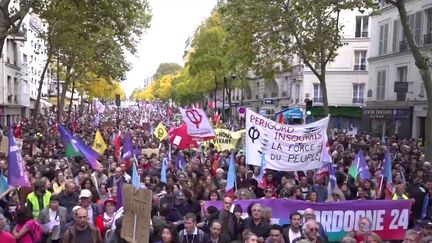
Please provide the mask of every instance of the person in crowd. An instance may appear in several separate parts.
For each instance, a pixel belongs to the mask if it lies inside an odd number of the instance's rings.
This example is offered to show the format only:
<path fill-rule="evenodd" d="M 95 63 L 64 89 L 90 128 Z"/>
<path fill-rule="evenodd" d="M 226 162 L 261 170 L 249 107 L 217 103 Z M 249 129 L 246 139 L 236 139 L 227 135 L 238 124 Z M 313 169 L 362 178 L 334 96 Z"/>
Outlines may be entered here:
<path fill-rule="evenodd" d="M 21 207 L 21 208 L 17 210 L 17 224 L 13 230 L 12 233 L 15 238 L 17 243 L 33 243 L 34 231 L 38 230 L 42 231 L 43 230 L 37 222 L 37 221 L 33 219 L 33 215 L 31 210 L 26 207 Z"/>
<path fill-rule="evenodd" d="M 117 205 L 116 201 L 112 198 L 108 198 L 104 203 L 104 206 L 105 212 L 97 216 L 96 219 L 95 223 L 97 228 L 98 228 L 101 233 L 102 239 L 106 239 L 106 231 L 111 228 L 115 214 Z"/>
<path fill-rule="evenodd" d="M 306 208 L 308 209 L 305 209 L 303 216 L 305 220 L 305 222 L 308 222 L 310 220 L 314 221 L 318 226 L 318 232 L 319 236 L 323 238 L 327 243 L 328 239 L 328 238 L 323 226 L 318 222 L 316 220 L 316 216 L 314 210 L 310 208 Z"/>
<path fill-rule="evenodd" d="M 258 239 L 257 235 L 252 232 L 248 230 L 245 230 L 242 234 L 243 242 L 246 243 L 257 243 L 259 242 Z"/>
<path fill-rule="evenodd" d="M 318 243 L 325 243 L 329 242 L 319 235 L 318 230 L 319 230 L 318 223 L 313 219 L 306 221 L 304 225 L 304 235 L 303 235 L 292 242 L 297 243 L 301 240 L 305 240 L 304 239 L 311 241 L 309 242 Z"/>
<path fill-rule="evenodd" d="M 65 190 L 59 194 L 59 202 L 62 207 L 66 208 L 68 214 L 68 218 L 67 220 L 68 222 L 72 220 L 73 216 L 72 211 L 73 208 L 79 204 L 79 199 L 78 194 L 76 191 L 76 185 L 72 180 L 65 182 Z"/>
<path fill-rule="evenodd" d="M 34 218 L 37 218 L 41 210 L 49 206 L 51 196 L 50 192 L 46 190 L 46 184 L 44 181 L 40 180 L 34 184 L 34 191 L 27 196 L 27 199 L 26 206 L 32 213 Z"/>
<path fill-rule="evenodd" d="M 65 188 L 65 184 L 66 182 L 65 177 L 63 172 L 59 171 L 58 171 L 56 176 L 52 182 L 53 192 L 53 194 L 58 194 L 62 192 Z"/>
<path fill-rule="evenodd" d="M 270 233 L 269 236 L 265 241 L 265 243 L 285 243 L 285 241 L 283 237 L 282 228 L 281 226 L 277 225 L 271 225 L 270 229 Z"/>
<path fill-rule="evenodd" d="M 100 186 L 106 183 L 108 179 L 108 176 L 103 173 L 102 169 L 96 169 L 91 175 L 91 179 L 93 183 L 99 194 L 101 194 L 100 190 L 98 190 L 102 187 Z"/>
<path fill-rule="evenodd" d="M 218 213 L 213 215 L 213 217 L 209 219 L 210 223 L 210 225 L 212 225 L 212 221 L 217 220 L 218 220 L 222 223 L 221 226 L 222 227 L 221 231 L 221 235 L 222 235 L 227 238 L 231 241 L 236 239 L 237 231 L 235 230 L 239 227 L 237 227 L 237 221 L 234 214 L 231 211 L 233 200 L 229 197 L 225 197 L 223 200 L 224 206 L 223 204 L 223 209 L 218 212 Z"/>
<path fill-rule="evenodd" d="M 179 239 L 179 237 L 177 232 L 173 227 L 169 225 L 165 225 L 162 230 L 160 234 L 160 236 L 161 240 L 156 243 L 176 243 L 180 242 Z"/>
<path fill-rule="evenodd" d="M 393 196 L 392 195 L 392 200 L 409 200 L 409 197 L 406 195 L 405 190 L 405 186 L 401 184 L 397 185 L 396 184 L 395 191 L 395 192 Z"/>
<path fill-rule="evenodd" d="M 371 232 L 367 235 L 366 240 L 365 242 L 376 243 L 383 243 L 383 242 L 380 236 L 373 232 Z"/>
<path fill-rule="evenodd" d="M 97 204 L 92 203 L 92 193 L 87 189 L 82 189 L 79 196 L 80 201 L 79 206 L 80 206 L 88 211 L 88 216 L 87 218 L 90 224 L 95 225 L 97 216 L 101 214 L 103 212 L 102 211 L 99 206 L 95 205 Z"/>
<path fill-rule="evenodd" d="M 93 243 L 102 243 L 101 235 L 98 229 L 88 222 L 88 213 L 86 209 L 81 207 L 76 210 L 74 216 L 74 221 L 75 221 L 74 225 L 65 232 L 62 243 L 76 243 L 80 242 Z"/>
<path fill-rule="evenodd" d="M 367 236 L 371 231 L 372 230 L 371 227 L 372 224 L 369 218 L 365 217 L 361 217 L 358 222 L 358 230 L 348 233 L 348 236 L 353 238 L 357 240 L 357 242 L 361 243 L 366 242 Z"/>
<path fill-rule="evenodd" d="M 263 212 L 263 207 L 261 204 L 257 203 L 252 206 L 251 211 L 252 211 L 252 215 L 244 220 L 242 226 L 242 230 L 249 230 L 255 234 L 258 238 L 258 242 L 263 243 L 268 236 L 269 234 L 270 225 L 269 222 L 265 221 L 262 214 Z"/>
<path fill-rule="evenodd" d="M 16 240 L 14 236 L 6 230 L 7 226 L 7 220 L 2 213 L 1 215 L 0 213 L 0 243 L 16 243 Z"/>
<path fill-rule="evenodd" d="M 125 177 L 123 175 L 123 171 L 121 167 L 116 167 L 115 170 L 114 175 L 111 176 L 107 179 L 106 184 L 107 188 L 110 188 L 117 187 L 117 186 L 121 180 L 123 183 L 127 183 L 127 181 Z"/>
<path fill-rule="evenodd" d="M 197 228 L 196 226 L 197 220 L 196 215 L 192 213 L 187 213 L 184 218 L 185 218 L 184 225 L 184 230 L 181 231 L 179 235 L 180 241 L 182 243 L 195 243 L 208 242 L 209 238 L 207 234 L 203 231 L 202 230 Z"/>
<path fill-rule="evenodd" d="M 229 237 L 225 234 L 222 234 L 222 227 L 223 229 L 222 223 L 218 220 L 213 220 L 210 226 L 209 243 L 230 243 L 231 241 Z"/>
<path fill-rule="evenodd" d="M 81 190 L 85 189 L 89 190 L 92 194 L 92 203 L 96 203 L 98 201 L 99 197 L 98 191 L 93 182 L 92 179 L 88 178 L 84 178 L 81 182 L 80 186 Z"/>
<path fill-rule="evenodd" d="M 426 220 L 422 222 L 422 225 L 421 230 L 417 237 L 417 242 L 421 242 L 425 239 L 429 237 L 432 237 L 432 222 L 428 220 Z"/>
<path fill-rule="evenodd" d="M 289 225 L 283 229 L 283 237 L 285 242 L 287 243 L 291 243 L 296 239 L 302 236 L 302 222 L 303 218 L 301 214 L 298 212 L 294 212 L 290 214 L 290 225 Z"/>
<path fill-rule="evenodd" d="M 52 195 L 50 199 L 50 204 L 48 208 L 44 208 L 40 213 L 38 217 L 38 222 L 43 225 L 52 224 L 49 226 L 44 226 L 44 230 L 45 240 L 54 243 L 60 243 L 61 237 L 61 233 L 63 230 L 66 223 L 67 216 L 67 212 L 66 208 L 59 206 L 59 195 Z"/>
<path fill-rule="evenodd" d="M 410 229 L 411 230 L 407 230 L 405 233 L 404 239 L 403 243 L 416 243 L 417 238 L 418 236 L 418 232 L 414 230 Z"/>

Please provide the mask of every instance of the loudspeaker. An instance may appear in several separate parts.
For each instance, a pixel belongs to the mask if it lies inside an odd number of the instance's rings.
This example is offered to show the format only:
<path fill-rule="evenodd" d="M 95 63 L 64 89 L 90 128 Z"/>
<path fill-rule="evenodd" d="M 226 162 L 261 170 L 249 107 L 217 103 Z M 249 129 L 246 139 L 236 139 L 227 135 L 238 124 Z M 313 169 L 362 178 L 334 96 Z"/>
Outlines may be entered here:
<path fill-rule="evenodd" d="M 115 94 L 115 103 L 117 107 L 118 105 L 118 108 L 121 104 L 120 97 L 121 96 L 117 94 L 116 96 Z"/>

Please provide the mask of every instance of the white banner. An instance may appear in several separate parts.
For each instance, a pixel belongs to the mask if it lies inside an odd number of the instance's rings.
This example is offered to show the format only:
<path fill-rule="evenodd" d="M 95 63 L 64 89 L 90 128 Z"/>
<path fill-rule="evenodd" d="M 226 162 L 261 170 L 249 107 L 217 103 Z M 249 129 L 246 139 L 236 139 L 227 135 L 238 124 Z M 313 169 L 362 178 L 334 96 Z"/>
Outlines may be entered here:
<path fill-rule="evenodd" d="M 210 123 L 208 118 L 205 113 L 202 109 L 195 108 L 185 109 L 179 108 L 181 113 L 183 117 L 183 121 L 186 123 L 188 130 L 188 134 L 193 137 L 202 138 L 207 138 L 214 137 L 215 133 L 213 128 Z"/>
<path fill-rule="evenodd" d="M 265 168 L 280 171 L 300 171 L 316 169 L 323 167 L 323 161 L 331 162 L 327 161 L 329 157 L 326 147 L 327 139 L 327 129 L 329 117 L 325 118 L 313 123 L 302 125 L 291 125 L 281 124 L 266 118 L 248 109 L 246 110 L 246 162 L 253 165 L 260 166 L 261 164 L 262 153 L 264 153 L 265 164 Z"/>

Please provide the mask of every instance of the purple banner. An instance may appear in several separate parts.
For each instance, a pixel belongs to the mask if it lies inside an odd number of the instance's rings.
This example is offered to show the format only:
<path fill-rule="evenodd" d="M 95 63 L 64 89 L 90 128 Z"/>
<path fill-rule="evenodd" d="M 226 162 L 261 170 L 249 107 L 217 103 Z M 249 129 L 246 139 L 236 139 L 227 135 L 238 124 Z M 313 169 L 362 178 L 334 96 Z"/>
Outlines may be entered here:
<path fill-rule="evenodd" d="M 9 130 L 8 139 L 9 144 L 8 153 L 8 185 L 17 187 L 21 186 L 26 187 L 31 187 L 28 177 L 24 163 L 21 154 L 21 152 L 16 143 L 11 126 L 10 126 Z"/>
<path fill-rule="evenodd" d="M 290 214 L 297 211 L 302 214 L 306 208 L 312 208 L 315 212 L 316 218 L 323 226 L 331 242 L 339 242 L 347 233 L 358 229 L 358 222 L 360 217 L 367 217 L 372 221 L 371 230 L 379 235 L 385 240 L 400 240 L 404 238 L 404 233 L 408 226 L 411 204 L 411 200 L 399 200 L 395 201 L 391 200 L 357 201 L 347 201 L 323 203 L 313 203 L 302 201 L 282 199 L 256 199 L 252 200 L 242 200 L 234 201 L 233 206 L 239 204 L 243 210 L 243 216 L 247 216 L 247 209 L 250 204 L 259 203 L 266 207 L 272 208 L 272 216 L 271 223 L 276 224 L 284 225 L 289 223 Z M 220 209 L 223 207 L 222 201 L 206 201 L 204 207 L 214 206 Z"/>

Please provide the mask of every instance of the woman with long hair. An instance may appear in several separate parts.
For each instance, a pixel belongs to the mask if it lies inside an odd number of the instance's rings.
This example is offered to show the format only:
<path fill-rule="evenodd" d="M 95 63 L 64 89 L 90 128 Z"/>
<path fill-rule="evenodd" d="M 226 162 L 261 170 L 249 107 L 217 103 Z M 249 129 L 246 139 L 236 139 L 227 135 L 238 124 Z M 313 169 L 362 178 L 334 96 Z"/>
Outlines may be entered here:
<path fill-rule="evenodd" d="M 65 188 L 65 177 L 63 172 L 61 171 L 59 171 L 56 176 L 52 182 L 53 194 L 58 194 L 62 192 Z"/>
<path fill-rule="evenodd" d="M 33 233 L 32 233 L 38 225 L 36 224 L 38 224 L 33 218 L 32 212 L 26 207 L 21 207 L 21 208 L 17 210 L 16 214 L 17 220 L 17 224 L 15 228 L 13 229 L 12 233 L 15 238 L 17 243 L 33 243 Z"/>
<path fill-rule="evenodd" d="M 161 231 L 160 236 L 161 240 L 156 243 L 180 243 L 179 237 L 177 232 L 176 231 L 172 226 L 168 225 L 165 225 Z"/>
<path fill-rule="evenodd" d="M 99 199 L 99 195 L 95 186 L 93 182 L 90 178 L 85 178 L 81 181 L 80 186 L 81 186 L 81 190 L 84 189 L 89 189 L 92 194 L 92 203 L 97 203 L 97 202 Z"/>

